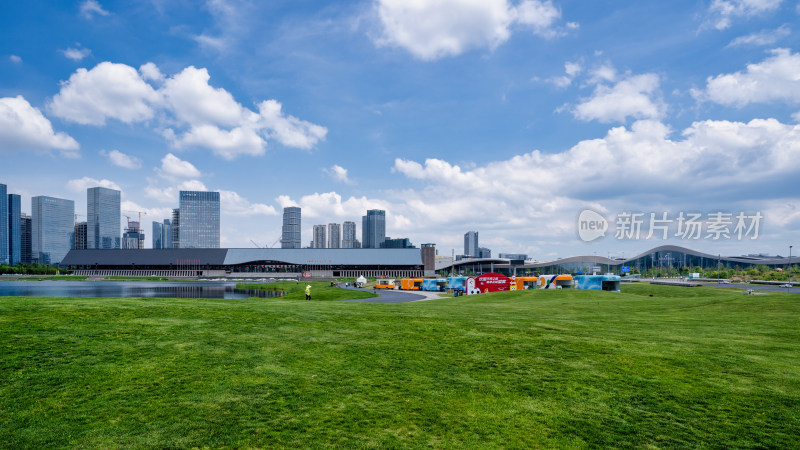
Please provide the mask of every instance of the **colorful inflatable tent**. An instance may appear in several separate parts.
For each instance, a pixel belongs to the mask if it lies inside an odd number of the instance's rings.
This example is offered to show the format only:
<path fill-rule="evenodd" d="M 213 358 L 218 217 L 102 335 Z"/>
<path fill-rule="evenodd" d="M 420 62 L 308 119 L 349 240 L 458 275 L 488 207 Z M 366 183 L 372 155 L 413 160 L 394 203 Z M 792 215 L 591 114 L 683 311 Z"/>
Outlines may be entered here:
<path fill-rule="evenodd" d="M 423 279 L 422 286 L 422 290 L 427 291 L 435 291 L 442 292 L 446 290 L 448 286 L 448 280 L 443 278 L 438 278 L 436 279 Z"/>
<path fill-rule="evenodd" d="M 566 274 L 560 275 L 543 275 L 539 277 L 538 281 L 538 285 L 540 289 L 548 289 L 569 288 L 573 288 L 573 276 Z"/>
<path fill-rule="evenodd" d="M 620 286 L 621 280 L 620 276 L 611 274 L 605 275 L 579 275 L 575 277 L 575 285 L 577 289 L 587 289 L 620 292 Z"/>

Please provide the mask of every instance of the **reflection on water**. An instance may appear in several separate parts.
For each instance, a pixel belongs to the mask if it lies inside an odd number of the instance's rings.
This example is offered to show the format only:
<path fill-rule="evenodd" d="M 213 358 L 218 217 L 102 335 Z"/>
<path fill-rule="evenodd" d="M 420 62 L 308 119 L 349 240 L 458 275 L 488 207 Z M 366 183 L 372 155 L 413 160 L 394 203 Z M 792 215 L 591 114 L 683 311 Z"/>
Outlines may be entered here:
<path fill-rule="evenodd" d="M 274 290 L 236 289 L 235 283 L 225 282 L 176 282 L 110 281 L 2 281 L 0 285 L 0 296 L 34 296 L 57 297 L 136 297 L 159 298 L 205 298 L 238 299 L 253 297 L 265 298 L 270 297 L 282 297 L 286 292 Z"/>

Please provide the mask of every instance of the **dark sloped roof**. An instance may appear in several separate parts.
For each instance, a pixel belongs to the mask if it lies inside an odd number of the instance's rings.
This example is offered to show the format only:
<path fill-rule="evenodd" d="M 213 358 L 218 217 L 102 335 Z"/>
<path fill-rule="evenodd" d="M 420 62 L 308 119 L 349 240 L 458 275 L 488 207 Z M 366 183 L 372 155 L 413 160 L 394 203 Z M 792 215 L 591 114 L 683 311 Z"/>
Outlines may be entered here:
<path fill-rule="evenodd" d="M 160 249 L 122 250 L 118 249 L 108 250 L 89 249 L 91 250 L 70 250 L 60 264 L 65 265 L 95 265 L 129 265 L 133 264 L 141 266 L 154 265 L 167 266 L 171 264 L 175 266 L 188 264 L 205 265 L 223 265 L 227 249 Z"/>
<path fill-rule="evenodd" d="M 242 249 L 228 249 L 225 265 L 232 265 L 241 264 L 253 261 L 277 261 L 289 264 L 322 265 L 366 265 L 403 266 L 422 265 L 420 249 L 284 249 L 257 248 L 246 248 Z"/>
<path fill-rule="evenodd" d="M 139 266 L 167 266 L 171 264 L 175 266 L 188 264 L 221 266 L 243 264 L 260 261 L 273 261 L 279 263 L 305 265 L 328 265 L 413 266 L 422 265 L 420 249 L 284 249 L 248 248 L 246 249 L 153 249 L 131 250 L 71 250 L 62 261 L 61 265 L 90 266 L 96 264 L 102 266 L 127 266 L 133 264 Z"/>

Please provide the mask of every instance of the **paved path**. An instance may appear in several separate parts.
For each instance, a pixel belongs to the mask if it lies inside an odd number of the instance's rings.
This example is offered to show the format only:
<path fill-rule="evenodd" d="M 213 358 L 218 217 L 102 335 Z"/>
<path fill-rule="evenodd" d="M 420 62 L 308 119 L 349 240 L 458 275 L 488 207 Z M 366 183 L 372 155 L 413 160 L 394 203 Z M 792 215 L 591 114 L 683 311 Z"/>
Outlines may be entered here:
<path fill-rule="evenodd" d="M 413 292 L 394 290 L 389 290 L 379 289 L 374 292 L 380 296 L 378 297 L 365 299 L 347 300 L 342 301 L 349 302 L 387 303 L 402 303 L 429 300 L 443 298 L 438 296 L 439 293 L 418 291 Z M 346 289 L 361 291 L 372 291 L 371 289 L 345 288 Z"/>
<path fill-rule="evenodd" d="M 751 289 L 755 291 L 795 293 L 800 293 L 800 287 L 783 288 L 778 285 L 769 285 L 747 284 L 740 284 L 732 283 L 728 284 L 722 283 L 707 283 L 699 283 L 704 286 L 719 287 L 726 288 L 747 290 Z"/>

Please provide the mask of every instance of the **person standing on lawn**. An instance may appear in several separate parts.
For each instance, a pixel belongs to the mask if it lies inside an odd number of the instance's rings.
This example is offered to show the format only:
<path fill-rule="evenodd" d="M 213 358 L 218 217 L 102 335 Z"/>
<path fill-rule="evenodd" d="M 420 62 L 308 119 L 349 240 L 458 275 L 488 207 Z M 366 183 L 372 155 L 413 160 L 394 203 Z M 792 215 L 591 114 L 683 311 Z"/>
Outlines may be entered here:
<path fill-rule="evenodd" d="M 307 285 L 305 289 L 305 292 L 306 300 L 310 300 L 311 298 L 311 286 L 309 285 Z"/>

